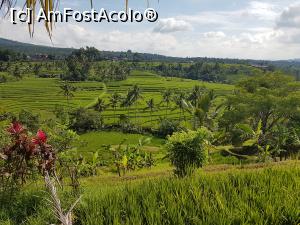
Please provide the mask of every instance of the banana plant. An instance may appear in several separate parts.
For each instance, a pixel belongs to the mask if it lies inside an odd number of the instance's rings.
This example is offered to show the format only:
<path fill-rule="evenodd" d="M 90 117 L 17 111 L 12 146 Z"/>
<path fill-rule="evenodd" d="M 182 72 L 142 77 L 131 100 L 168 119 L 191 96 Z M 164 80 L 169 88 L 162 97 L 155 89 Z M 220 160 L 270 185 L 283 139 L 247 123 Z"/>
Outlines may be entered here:
<path fill-rule="evenodd" d="M 145 155 L 143 152 L 141 152 L 142 147 L 151 142 L 151 138 L 141 138 L 140 140 L 139 138 L 138 144 L 132 147 L 128 146 L 127 145 L 126 152 L 126 153 L 128 157 L 128 162 L 127 169 L 130 170 L 136 170 L 136 168 L 140 168 L 144 167 L 144 163 L 143 163 Z"/>
<path fill-rule="evenodd" d="M 117 147 L 111 147 L 110 145 L 110 150 L 112 151 L 114 158 L 114 165 L 116 166 L 117 170 L 119 176 L 125 175 L 128 170 L 136 170 L 137 168 L 150 167 L 154 165 L 154 160 L 151 154 L 150 155 L 146 154 L 145 153 L 140 151 L 143 146 L 144 146 L 151 141 L 151 138 L 143 138 L 141 139 L 140 139 L 137 145 L 133 146 L 126 145 L 125 148 L 123 145 L 125 141 L 121 142 Z"/>
<path fill-rule="evenodd" d="M 262 122 L 260 119 L 259 121 L 256 129 L 252 129 L 250 125 L 246 124 L 237 124 L 236 127 L 237 128 L 243 131 L 246 138 L 248 138 L 247 140 L 243 142 L 243 147 L 247 147 L 258 146 L 256 147 L 260 146 L 260 140 L 262 133 Z"/>
<path fill-rule="evenodd" d="M 259 149 L 260 153 L 258 158 L 260 162 L 267 162 L 271 160 L 272 158 L 271 156 L 270 145 L 266 145 L 266 147 L 259 146 Z"/>
<path fill-rule="evenodd" d="M 265 162 L 270 160 L 272 151 L 271 150 L 271 146 L 269 145 L 263 146 L 261 142 L 262 137 L 263 133 L 262 128 L 262 122 L 260 119 L 259 121 L 256 129 L 252 129 L 248 124 L 237 124 L 236 127 L 237 128 L 243 131 L 244 131 L 244 136 L 248 138 L 247 140 L 243 142 L 243 147 L 256 147 L 258 150 L 259 155 L 258 156 L 258 160 L 262 162 Z"/>
<path fill-rule="evenodd" d="M 123 153 L 123 145 L 126 141 L 126 139 L 125 139 L 116 147 L 109 146 L 108 148 L 112 153 L 114 158 L 114 162 L 113 162 L 117 169 L 118 174 L 121 178 L 122 172 L 121 174 L 122 170 L 124 175 L 125 174 L 128 162 L 127 155 L 126 157 Z"/>

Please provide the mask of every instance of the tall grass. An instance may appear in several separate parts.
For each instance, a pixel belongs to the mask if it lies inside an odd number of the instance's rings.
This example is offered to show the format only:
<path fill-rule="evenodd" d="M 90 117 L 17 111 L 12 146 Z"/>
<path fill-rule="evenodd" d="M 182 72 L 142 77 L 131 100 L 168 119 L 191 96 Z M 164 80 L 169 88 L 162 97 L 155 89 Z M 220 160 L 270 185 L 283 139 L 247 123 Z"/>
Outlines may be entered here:
<path fill-rule="evenodd" d="M 236 172 L 213 175 L 202 175 L 181 180 L 177 179 L 168 179 L 149 181 L 134 187 L 128 186 L 114 190 L 108 193 L 103 193 L 95 190 L 90 196 L 86 197 L 80 208 L 77 212 L 77 224 L 92 225 L 113 224 L 215 224 L 300 224 L 300 167 L 287 170 L 279 169 L 266 169 L 261 171 L 245 172 Z"/>
<path fill-rule="evenodd" d="M 90 184 L 86 187 L 79 205 L 75 208 L 73 217 L 75 225 L 127 224 L 134 225 L 147 224 L 151 225 L 174 224 L 209 224 L 213 225 L 226 224 L 273 224 L 298 225 L 300 221 L 300 165 L 289 165 L 261 169 L 257 169 L 212 173 L 201 173 L 185 179 L 167 178 L 161 178 L 123 184 L 117 183 L 106 186 L 102 182 Z M 34 191 L 41 188 L 36 186 L 34 190 L 27 189 L 9 202 L 0 201 L 0 225 L 7 225 L 38 225 L 55 223 L 56 221 L 48 204 L 44 200 L 44 192 Z M 60 193 L 64 209 L 71 205 L 75 199 L 67 193 Z"/>

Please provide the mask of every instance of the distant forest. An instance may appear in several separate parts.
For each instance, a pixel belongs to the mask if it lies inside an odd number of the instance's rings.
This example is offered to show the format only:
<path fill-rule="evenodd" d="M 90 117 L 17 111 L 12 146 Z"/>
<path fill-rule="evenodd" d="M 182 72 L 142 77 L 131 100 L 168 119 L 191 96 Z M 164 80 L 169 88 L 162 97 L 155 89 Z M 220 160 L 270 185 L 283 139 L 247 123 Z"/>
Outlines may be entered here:
<path fill-rule="evenodd" d="M 190 69 L 194 71 L 204 72 L 202 78 L 209 74 L 210 78 L 209 80 L 220 81 L 220 75 L 227 74 L 231 72 L 237 73 L 244 72 L 248 73 L 250 71 L 244 66 L 249 66 L 272 71 L 278 69 L 288 74 L 295 76 L 297 80 L 300 80 L 300 60 L 287 60 L 275 61 L 243 59 L 212 58 L 202 57 L 186 58 L 166 56 L 155 54 L 143 53 L 139 53 L 129 50 L 126 52 L 100 51 L 92 47 L 88 49 L 93 55 L 95 61 L 110 60 L 136 62 L 147 62 L 170 63 L 189 63 L 196 64 Z M 77 49 L 71 48 L 58 48 L 31 44 L 18 42 L 1 38 L 0 39 L 0 61 L 40 60 L 64 60 Z M 181 68 L 166 68 L 163 64 L 155 68 L 155 69 L 165 75 L 171 75 L 167 73 L 172 73 L 182 71 L 190 73 L 190 76 L 177 75 L 175 76 L 188 77 L 193 76 L 191 72 Z M 239 65 L 228 68 L 227 67 L 225 72 L 220 73 L 219 65 L 223 64 Z M 196 79 L 201 78 L 196 76 L 191 78 Z M 205 70 L 211 71 L 209 73 Z"/>

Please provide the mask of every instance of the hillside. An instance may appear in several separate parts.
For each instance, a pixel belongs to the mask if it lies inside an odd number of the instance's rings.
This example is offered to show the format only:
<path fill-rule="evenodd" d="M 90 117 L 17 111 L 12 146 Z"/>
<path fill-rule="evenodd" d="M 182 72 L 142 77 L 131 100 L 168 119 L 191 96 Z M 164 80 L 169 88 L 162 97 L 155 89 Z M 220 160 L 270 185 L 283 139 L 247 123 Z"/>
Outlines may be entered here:
<path fill-rule="evenodd" d="M 37 45 L 26 43 L 0 38 L 0 49 L 6 50 L 7 49 L 15 52 L 22 53 L 30 56 L 42 54 L 48 55 L 52 55 L 57 57 L 61 57 L 69 55 L 73 51 L 76 49 L 72 48 L 61 48 Z M 117 51 L 119 52 L 107 51 L 99 51 L 103 59 L 109 59 L 107 60 L 116 59 L 125 59 L 134 60 L 157 61 L 180 61 L 185 60 L 184 58 L 170 57 L 156 54 L 140 53 L 134 53 L 130 51 L 125 52 Z"/>
<path fill-rule="evenodd" d="M 148 53 L 140 53 L 129 50 L 125 52 L 119 51 L 100 51 L 98 52 L 99 60 L 121 60 L 136 61 L 158 62 L 193 63 L 200 62 L 215 63 L 228 64 L 249 65 L 260 68 L 269 68 L 270 70 L 279 69 L 286 73 L 290 74 L 296 77 L 297 80 L 300 80 L 300 62 L 298 59 L 288 60 L 280 60 L 276 61 L 264 60 L 240 59 L 228 58 L 218 58 L 196 57 L 174 57 Z M 61 48 L 45 46 L 19 42 L 6 39 L 0 37 L 0 50 L 9 50 L 18 53 L 22 53 L 29 56 L 42 55 L 51 55 L 58 59 L 62 59 L 70 54 L 76 49 L 72 48 Z"/>
<path fill-rule="evenodd" d="M 14 41 L 6 39 L 0 38 L 0 48 L 3 49 L 8 49 L 12 51 L 23 53 L 30 56 L 32 55 L 43 54 L 49 55 L 64 56 L 68 55 L 75 49 L 69 48 L 60 48 L 50 47 L 38 45 L 31 44 Z"/>

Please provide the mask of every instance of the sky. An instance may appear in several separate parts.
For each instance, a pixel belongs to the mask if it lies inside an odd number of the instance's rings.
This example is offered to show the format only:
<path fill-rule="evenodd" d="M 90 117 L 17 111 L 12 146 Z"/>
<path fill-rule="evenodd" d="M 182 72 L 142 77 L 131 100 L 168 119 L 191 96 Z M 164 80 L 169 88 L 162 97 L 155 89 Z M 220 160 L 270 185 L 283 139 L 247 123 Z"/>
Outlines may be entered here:
<path fill-rule="evenodd" d="M 243 58 L 248 59 L 266 59 L 271 60 L 300 58 L 300 1 L 296 0 L 189 0 L 159 0 L 149 0 L 150 4 L 159 14 L 159 20 L 154 23 L 147 22 L 139 23 L 79 23 L 73 22 L 56 24 L 53 33 L 53 41 L 51 42 L 42 24 L 36 24 L 34 38 L 29 37 L 27 25 L 23 24 L 12 25 L 7 19 L 0 17 L 0 37 L 28 43 L 47 45 L 57 47 L 72 47 L 76 48 L 88 46 L 93 46 L 101 50 L 126 51 L 130 49 L 135 52 L 141 52 L 161 54 L 170 56 L 191 57 Z M 124 0 L 102 0 L 93 5 L 95 9 L 104 8 L 108 10 L 124 10 Z M 89 0 L 61 0 L 60 9 L 66 7 L 82 11 L 90 9 Z M 129 0 L 129 8 L 142 11 L 147 8 L 147 0 Z"/>

